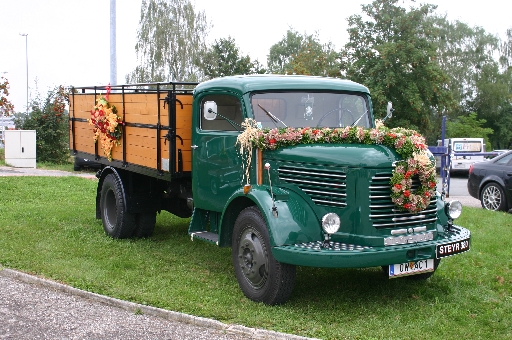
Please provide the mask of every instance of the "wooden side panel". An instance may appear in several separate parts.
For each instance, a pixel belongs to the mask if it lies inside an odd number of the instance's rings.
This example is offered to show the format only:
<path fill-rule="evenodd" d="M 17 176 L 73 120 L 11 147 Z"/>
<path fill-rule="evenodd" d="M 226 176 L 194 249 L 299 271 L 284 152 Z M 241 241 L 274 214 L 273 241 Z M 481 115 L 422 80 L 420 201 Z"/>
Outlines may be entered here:
<path fill-rule="evenodd" d="M 181 137 L 183 141 L 183 145 L 181 145 L 181 141 L 177 137 L 176 144 L 176 154 L 178 153 L 178 149 L 181 149 L 183 161 L 183 171 L 191 172 L 192 168 L 192 155 L 191 151 L 192 139 L 192 105 L 193 99 L 192 95 L 177 95 L 177 99 L 184 105 L 182 110 L 180 103 L 176 103 L 176 132 L 177 136 Z"/>
<path fill-rule="evenodd" d="M 126 122 L 125 131 L 120 146 L 115 146 L 112 153 L 113 160 L 123 161 L 123 147 L 126 155 L 125 162 L 155 169 L 159 166 L 157 144 L 160 148 L 160 165 L 158 170 L 162 170 L 162 159 L 170 159 L 170 153 L 169 148 L 174 142 L 176 146 L 176 158 L 181 149 L 183 164 L 183 172 L 191 171 L 191 155 L 192 95 L 177 95 L 176 112 L 176 134 L 181 138 L 176 138 L 175 142 L 165 139 L 170 125 L 168 111 L 168 104 L 163 100 L 167 97 L 167 93 L 161 93 L 158 97 L 158 93 L 125 93 L 123 101 L 123 95 L 118 93 L 110 93 L 109 102 L 117 108 L 118 114 Z M 73 131 L 70 135 L 70 147 L 73 148 L 73 141 L 77 151 L 95 154 L 95 147 L 93 137 L 92 126 L 87 122 L 75 120 Z M 70 118 L 88 119 L 95 103 L 95 94 L 76 94 L 71 96 L 70 111 Z M 159 122 L 162 128 L 158 136 L 156 127 Z M 99 156 L 105 157 L 99 146 Z M 170 165 L 178 171 L 177 159 L 175 165 Z M 160 110 L 160 122 L 158 118 L 158 110 Z"/>

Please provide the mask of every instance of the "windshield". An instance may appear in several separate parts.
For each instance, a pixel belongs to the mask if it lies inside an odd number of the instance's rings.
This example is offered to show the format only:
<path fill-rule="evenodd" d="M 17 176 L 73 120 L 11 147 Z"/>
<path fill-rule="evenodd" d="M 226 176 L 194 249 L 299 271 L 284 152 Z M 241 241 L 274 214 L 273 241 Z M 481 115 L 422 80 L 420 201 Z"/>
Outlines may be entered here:
<path fill-rule="evenodd" d="M 361 126 L 367 128 L 373 127 L 369 111 L 367 99 L 365 96 L 357 94 L 316 92 L 267 92 L 265 93 L 256 93 L 252 95 L 251 102 L 255 120 L 264 128 L 301 127 L 329 127 L 333 128 L 349 126 Z"/>

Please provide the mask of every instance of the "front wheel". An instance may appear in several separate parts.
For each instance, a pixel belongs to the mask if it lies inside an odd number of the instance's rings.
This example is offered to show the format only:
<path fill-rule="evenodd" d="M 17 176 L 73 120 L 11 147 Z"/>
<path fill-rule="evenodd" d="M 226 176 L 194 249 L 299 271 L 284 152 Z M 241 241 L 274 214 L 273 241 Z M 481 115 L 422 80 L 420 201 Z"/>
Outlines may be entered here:
<path fill-rule="evenodd" d="M 240 213 L 235 222 L 232 241 L 232 259 L 237 280 L 242 291 L 249 299 L 270 305 L 274 305 L 283 303 L 288 299 L 292 292 L 296 275 L 296 267 L 293 265 L 281 263 L 275 260 L 271 252 L 269 236 L 266 223 L 258 208 L 253 206 L 245 209 Z"/>
<path fill-rule="evenodd" d="M 483 189 L 481 193 L 481 204 L 484 209 L 496 211 L 499 210 L 506 210 L 506 200 L 503 189 L 496 183 L 488 183 Z"/>

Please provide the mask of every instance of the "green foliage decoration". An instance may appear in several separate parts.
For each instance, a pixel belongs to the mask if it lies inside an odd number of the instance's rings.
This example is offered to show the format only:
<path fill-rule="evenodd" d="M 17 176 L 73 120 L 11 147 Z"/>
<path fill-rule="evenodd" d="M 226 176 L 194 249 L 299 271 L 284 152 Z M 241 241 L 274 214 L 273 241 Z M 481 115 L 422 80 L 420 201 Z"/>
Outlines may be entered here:
<path fill-rule="evenodd" d="M 242 125 L 245 130 L 236 138 L 240 153 L 245 161 L 243 164 L 248 183 L 248 178 L 252 152 L 253 148 L 258 148 L 262 150 L 273 150 L 284 147 L 302 144 L 351 144 L 384 145 L 396 151 L 403 158 L 396 163 L 390 180 L 391 192 L 391 199 L 400 210 L 417 213 L 426 208 L 430 203 L 431 197 L 435 196 L 435 190 L 437 182 L 434 163 L 427 153 L 428 148 L 423 137 L 416 131 L 403 128 L 387 128 L 379 121 L 376 128 L 368 129 L 358 126 L 349 126 L 342 128 L 312 128 L 308 127 L 300 128 L 268 128 L 260 129 L 254 119 L 246 119 Z M 420 184 L 416 190 L 411 189 L 414 175 L 418 177 Z"/>

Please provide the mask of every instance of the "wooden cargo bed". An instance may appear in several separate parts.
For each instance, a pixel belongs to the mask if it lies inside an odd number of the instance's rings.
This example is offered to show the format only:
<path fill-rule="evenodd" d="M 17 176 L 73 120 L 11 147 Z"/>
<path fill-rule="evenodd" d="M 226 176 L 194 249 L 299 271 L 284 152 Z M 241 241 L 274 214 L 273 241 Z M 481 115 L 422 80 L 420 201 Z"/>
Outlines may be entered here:
<path fill-rule="evenodd" d="M 108 97 L 108 102 L 117 108 L 117 115 L 123 122 L 121 144 L 113 148 L 111 162 L 104 154 L 99 141 L 95 144 L 93 126 L 88 122 L 97 99 L 101 96 L 106 97 L 107 91 L 106 87 L 82 88 L 74 88 L 74 93 L 70 95 L 70 150 L 74 155 L 95 160 L 106 165 L 121 166 L 129 170 L 159 177 L 169 178 L 190 173 L 191 167 L 192 90 L 161 89 L 153 90 L 142 90 L 126 86 L 112 87 Z"/>

